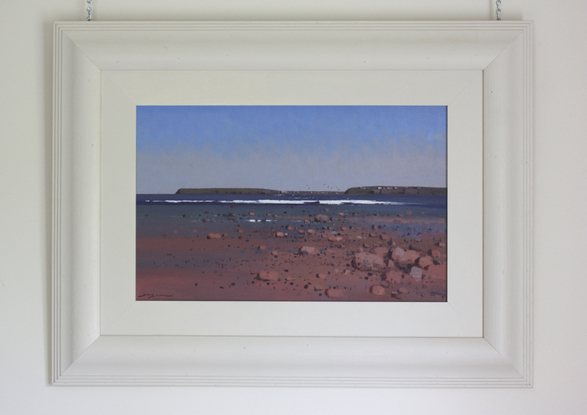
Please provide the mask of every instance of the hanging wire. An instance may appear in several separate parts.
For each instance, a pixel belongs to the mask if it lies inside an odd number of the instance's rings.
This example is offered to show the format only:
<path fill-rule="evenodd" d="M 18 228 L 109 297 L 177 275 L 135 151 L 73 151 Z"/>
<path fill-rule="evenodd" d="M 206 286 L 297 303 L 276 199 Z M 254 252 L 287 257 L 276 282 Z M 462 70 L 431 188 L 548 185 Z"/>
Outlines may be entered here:
<path fill-rule="evenodd" d="M 496 7 L 497 5 L 496 12 L 497 20 L 501 20 L 500 14 L 501 12 L 500 6 L 501 4 L 501 0 L 496 0 Z"/>
<path fill-rule="evenodd" d="M 91 6 L 92 0 L 86 0 L 88 5 L 87 9 L 86 10 L 88 14 L 87 15 L 87 21 L 92 21 L 92 8 Z"/>

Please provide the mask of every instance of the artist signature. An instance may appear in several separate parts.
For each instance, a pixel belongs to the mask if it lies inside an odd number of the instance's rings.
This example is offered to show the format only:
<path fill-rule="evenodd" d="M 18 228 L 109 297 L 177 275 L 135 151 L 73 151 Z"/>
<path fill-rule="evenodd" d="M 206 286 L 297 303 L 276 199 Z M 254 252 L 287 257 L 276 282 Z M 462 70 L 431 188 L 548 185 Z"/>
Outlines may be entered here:
<path fill-rule="evenodd" d="M 173 295 L 169 294 L 150 294 L 144 293 L 142 294 L 137 296 L 138 299 L 142 298 L 145 299 L 151 299 L 155 297 L 173 297 Z"/>

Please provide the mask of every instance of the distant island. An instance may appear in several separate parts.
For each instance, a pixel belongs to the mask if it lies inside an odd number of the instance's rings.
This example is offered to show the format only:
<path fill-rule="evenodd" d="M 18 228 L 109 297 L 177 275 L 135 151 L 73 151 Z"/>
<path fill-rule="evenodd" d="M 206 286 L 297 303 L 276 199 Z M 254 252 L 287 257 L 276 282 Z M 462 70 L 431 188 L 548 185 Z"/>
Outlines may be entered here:
<path fill-rule="evenodd" d="M 176 194 L 216 194 L 249 195 L 253 194 L 272 195 L 292 195 L 301 194 L 332 195 L 343 194 L 350 195 L 373 194 L 395 194 L 418 195 L 426 195 L 447 196 L 447 188 L 443 187 L 394 186 L 363 186 L 361 187 L 352 187 L 343 192 L 331 191 L 283 191 L 271 189 L 255 188 L 181 188 L 177 190 Z"/>

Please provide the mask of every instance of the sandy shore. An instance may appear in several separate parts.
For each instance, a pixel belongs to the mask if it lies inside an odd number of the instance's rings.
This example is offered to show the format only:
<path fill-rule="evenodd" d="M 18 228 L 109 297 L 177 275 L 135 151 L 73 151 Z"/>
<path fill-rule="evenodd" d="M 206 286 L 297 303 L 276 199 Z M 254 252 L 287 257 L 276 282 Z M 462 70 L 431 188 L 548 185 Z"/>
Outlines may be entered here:
<path fill-rule="evenodd" d="M 444 223 L 444 219 L 423 217 L 369 218 L 348 218 L 343 215 L 330 216 L 326 213 L 312 218 L 296 218 L 299 224 L 278 229 L 234 223 L 223 224 L 216 232 L 202 232 L 196 228 L 188 235 L 171 231 L 164 235 L 137 238 L 137 300 L 300 301 L 446 301 L 446 232 L 420 233 L 412 238 L 389 230 L 393 225 L 426 227 L 427 224 Z M 390 226 L 372 225 L 384 221 Z"/>

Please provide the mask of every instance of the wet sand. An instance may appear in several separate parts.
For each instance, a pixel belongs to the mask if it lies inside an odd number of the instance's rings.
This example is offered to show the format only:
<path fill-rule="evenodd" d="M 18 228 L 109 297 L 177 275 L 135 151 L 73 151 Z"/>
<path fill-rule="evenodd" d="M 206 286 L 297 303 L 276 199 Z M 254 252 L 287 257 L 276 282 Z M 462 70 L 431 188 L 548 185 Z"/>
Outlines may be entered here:
<path fill-rule="evenodd" d="M 446 232 L 421 233 L 412 237 L 391 229 L 409 226 L 424 228 L 445 225 L 444 219 L 424 216 L 366 217 L 356 218 L 325 211 L 321 215 L 291 218 L 296 220 L 296 226 L 288 225 L 273 229 L 253 223 L 249 224 L 229 222 L 217 226 L 216 232 L 199 229 L 175 229 L 163 235 L 137 238 L 137 300 L 273 301 L 425 301 L 430 302 L 447 301 L 446 264 Z"/>

